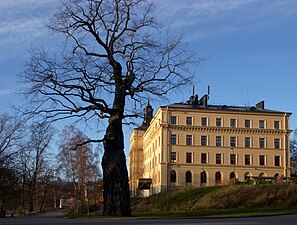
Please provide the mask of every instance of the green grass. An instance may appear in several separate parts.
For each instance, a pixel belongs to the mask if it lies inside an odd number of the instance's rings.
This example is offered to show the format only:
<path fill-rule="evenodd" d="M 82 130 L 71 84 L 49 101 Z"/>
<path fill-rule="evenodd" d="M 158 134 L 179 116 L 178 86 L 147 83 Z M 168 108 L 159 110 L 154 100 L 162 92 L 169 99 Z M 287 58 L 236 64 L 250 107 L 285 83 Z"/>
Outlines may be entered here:
<path fill-rule="evenodd" d="M 251 214 L 264 213 L 276 213 L 276 211 L 283 213 L 289 213 L 296 212 L 297 204 L 297 185 L 258 185 L 254 186 L 250 185 L 242 185 L 236 187 L 236 194 L 233 186 L 216 187 L 186 188 L 162 192 L 162 193 L 145 198 L 132 198 L 132 211 L 134 215 L 149 215 L 147 214 L 162 216 L 173 216 L 184 215 L 187 217 L 194 215 L 194 217 L 202 215 L 231 214 L 247 213 Z M 236 196 L 236 209 L 234 212 L 235 202 L 235 194 Z"/>
<path fill-rule="evenodd" d="M 131 198 L 131 207 L 133 218 L 189 218 L 244 217 L 270 215 L 297 213 L 297 185 L 240 185 L 236 187 L 236 194 L 233 186 L 209 187 L 201 187 L 178 189 L 167 191 L 145 198 Z M 85 217 L 95 217 L 106 218 L 99 214 L 94 214 L 89 216 L 83 215 L 79 215 Z M 236 208 L 235 205 L 235 194 L 236 196 Z M 67 216 L 78 216 L 71 214 Z"/>

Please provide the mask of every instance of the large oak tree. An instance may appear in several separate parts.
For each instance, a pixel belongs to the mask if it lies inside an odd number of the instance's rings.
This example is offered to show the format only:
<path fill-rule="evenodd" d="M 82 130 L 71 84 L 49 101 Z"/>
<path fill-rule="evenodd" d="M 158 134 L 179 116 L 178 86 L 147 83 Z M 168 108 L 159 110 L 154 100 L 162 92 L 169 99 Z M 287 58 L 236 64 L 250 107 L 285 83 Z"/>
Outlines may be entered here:
<path fill-rule="evenodd" d="M 107 122 L 99 124 L 103 127 L 106 123 L 105 135 L 100 139 L 87 141 L 103 142 L 104 148 L 104 154 L 102 160 L 104 187 L 104 208 L 103 213 L 107 215 L 130 216 L 130 197 L 124 147 L 123 123 L 140 115 L 131 109 L 138 109 L 147 97 L 160 97 L 164 95 L 178 87 L 189 84 L 192 80 L 192 73 L 188 69 L 190 64 L 197 63 L 192 54 L 185 46 L 181 38 L 175 38 L 167 32 L 162 33 L 162 29 L 155 20 L 154 14 L 154 4 L 148 0 L 67 0 L 62 2 L 56 14 L 54 14 L 49 24 L 49 28 L 54 32 L 64 35 L 66 41 L 54 55 L 42 50 L 32 50 L 31 58 L 21 76 L 23 81 L 30 85 L 26 92 L 30 98 L 30 111 L 40 115 L 44 115 L 47 119 L 58 120 L 69 118 L 81 119 L 87 122 L 93 119 Z"/>

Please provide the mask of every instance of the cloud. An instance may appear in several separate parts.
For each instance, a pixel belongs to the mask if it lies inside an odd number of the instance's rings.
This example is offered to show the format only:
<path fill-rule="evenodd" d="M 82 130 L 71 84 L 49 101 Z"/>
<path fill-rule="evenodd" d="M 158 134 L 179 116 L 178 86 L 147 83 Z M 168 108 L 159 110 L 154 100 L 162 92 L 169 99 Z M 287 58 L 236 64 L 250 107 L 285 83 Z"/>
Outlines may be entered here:
<path fill-rule="evenodd" d="M 50 16 L 54 11 L 57 6 L 58 0 L 13 0 L 15 1 L 7 0 L 0 0 L 0 51 L 6 54 L 1 54 L 0 60 L 7 60 L 11 57 L 17 56 L 17 53 L 22 54 L 33 43 L 39 42 L 43 39 L 47 37 L 49 33 L 45 25 L 48 20 Z"/>
<path fill-rule="evenodd" d="M 12 90 L 8 89 L 4 90 L 6 89 L 2 90 L 0 90 L 0 98 L 2 96 L 6 96 L 14 94 L 14 90 L 10 89 Z"/>
<path fill-rule="evenodd" d="M 191 36 L 201 39 L 213 37 L 220 38 L 240 32 L 248 35 L 260 32 L 265 32 L 265 30 L 285 25 L 297 19 L 296 9 L 297 7 L 297 1 L 293 0 L 284 0 L 282 1 L 274 0 L 198 0 L 194 1 L 190 0 L 185 0 L 181 2 L 177 0 L 173 0 L 169 1 L 165 0 L 161 0 L 157 3 L 158 7 L 156 15 L 163 24 L 170 24 L 170 29 L 190 32 Z"/>
<path fill-rule="evenodd" d="M 215 19 L 219 17 L 224 13 L 229 11 L 236 10 L 246 5 L 252 1 L 238 0 L 197 0 L 199 1 L 184 0 L 181 4 L 180 1 L 174 0 L 170 1 L 162 0 L 159 9 L 159 14 L 161 19 L 171 19 L 175 18 L 174 26 L 188 26 L 194 24 L 198 24 L 207 20 L 211 20 Z"/>

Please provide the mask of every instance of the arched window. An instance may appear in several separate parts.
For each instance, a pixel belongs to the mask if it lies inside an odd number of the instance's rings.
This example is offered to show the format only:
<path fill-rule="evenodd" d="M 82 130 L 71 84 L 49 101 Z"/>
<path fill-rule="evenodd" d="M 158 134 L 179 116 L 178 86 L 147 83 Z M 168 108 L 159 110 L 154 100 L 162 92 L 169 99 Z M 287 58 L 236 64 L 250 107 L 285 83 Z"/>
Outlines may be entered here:
<path fill-rule="evenodd" d="M 232 172 L 230 174 L 230 179 L 234 179 L 235 178 L 235 174 L 236 173 Z"/>
<path fill-rule="evenodd" d="M 173 169 L 173 171 L 171 171 L 170 176 L 170 181 L 175 183 L 176 181 L 176 173 Z"/>
<path fill-rule="evenodd" d="M 186 183 L 192 183 L 192 175 L 191 171 L 187 171 L 185 175 L 186 175 Z"/>
<path fill-rule="evenodd" d="M 251 176 L 252 175 L 248 172 L 247 171 L 244 175 L 244 180 L 249 180 L 249 179 Z"/>
<path fill-rule="evenodd" d="M 201 180 L 201 184 L 202 182 L 203 184 L 207 183 L 207 176 L 205 171 L 204 171 L 202 172 L 201 172 L 200 176 Z"/>
<path fill-rule="evenodd" d="M 265 172 L 264 174 L 263 172 L 259 174 L 259 177 L 265 177 Z"/>
<path fill-rule="evenodd" d="M 215 180 L 216 184 L 221 184 L 221 171 L 220 173 L 219 171 L 215 173 Z"/>

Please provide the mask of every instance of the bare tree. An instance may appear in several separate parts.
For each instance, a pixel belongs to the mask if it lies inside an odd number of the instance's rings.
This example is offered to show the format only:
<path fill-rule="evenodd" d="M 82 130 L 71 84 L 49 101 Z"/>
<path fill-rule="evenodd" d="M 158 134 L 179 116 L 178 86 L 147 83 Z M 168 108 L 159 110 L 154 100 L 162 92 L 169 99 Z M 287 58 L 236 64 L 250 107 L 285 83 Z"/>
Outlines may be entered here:
<path fill-rule="evenodd" d="M 25 207 L 25 203 L 29 202 L 28 206 L 28 210 L 31 211 L 35 210 L 42 208 L 44 196 L 41 197 L 41 203 L 38 202 L 39 198 L 39 193 L 46 195 L 46 185 L 49 183 L 48 178 L 52 176 L 53 170 L 50 166 L 50 161 L 49 163 L 50 156 L 49 152 L 50 144 L 53 139 L 54 131 L 50 124 L 46 123 L 36 123 L 31 126 L 29 130 L 32 131 L 27 134 L 29 136 L 27 140 L 24 141 L 20 149 L 19 155 L 19 159 L 20 169 L 23 179 L 23 207 Z"/>
<path fill-rule="evenodd" d="M 19 184 L 18 175 L 16 171 L 14 161 L 16 157 L 18 149 L 17 146 L 18 141 L 22 138 L 23 124 L 21 121 L 13 117 L 8 114 L 1 114 L 0 117 L 0 217 L 4 216 L 6 207 L 12 202 L 16 200 L 16 192 L 15 190 Z"/>
<path fill-rule="evenodd" d="M 15 147 L 18 141 L 22 138 L 23 124 L 22 122 L 13 117 L 8 114 L 3 114 L 1 115 L 0 116 L 0 167 L 3 167 L 5 163 L 6 165 L 11 161 L 13 156 L 16 154 L 17 150 Z"/>
<path fill-rule="evenodd" d="M 29 111 L 44 116 L 48 119 L 57 120 L 69 118 L 76 118 L 87 121 L 91 119 L 107 121 L 101 125 L 106 127 L 105 135 L 101 138 L 85 142 L 103 142 L 105 151 L 102 160 L 104 187 L 104 206 L 103 213 L 107 215 L 130 216 L 130 197 L 126 164 L 126 158 L 124 152 L 123 123 L 140 115 L 130 109 L 140 106 L 148 96 L 160 97 L 177 88 L 191 83 L 193 76 L 188 67 L 197 63 L 192 52 L 188 51 L 181 38 L 176 38 L 167 33 L 163 36 L 161 28 L 154 18 L 154 4 L 147 0 L 64 0 L 48 26 L 53 31 L 65 35 L 66 40 L 63 48 L 54 55 L 42 50 L 32 50 L 31 58 L 21 76 L 22 81 L 31 86 L 24 92 L 31 98 Z"/>
<path fill-rule="evenodd" d="M 297 129 L 295 129 L 293 133 L 293 138 L 290 142 L 290 154 L 291 170 L 291 174 L 297 175 Z"/>
<path fill-rule="evenodd" d="M 16 196 L 16 191 L 15 191 L 18 185 L 18 177 L 16 173 L 16 171 L 11 168 L 4 167 L 0 167 L 0 217 L 5 217 L 5 209 L 6 207 L 10 202 L 17 201 Z"/>

